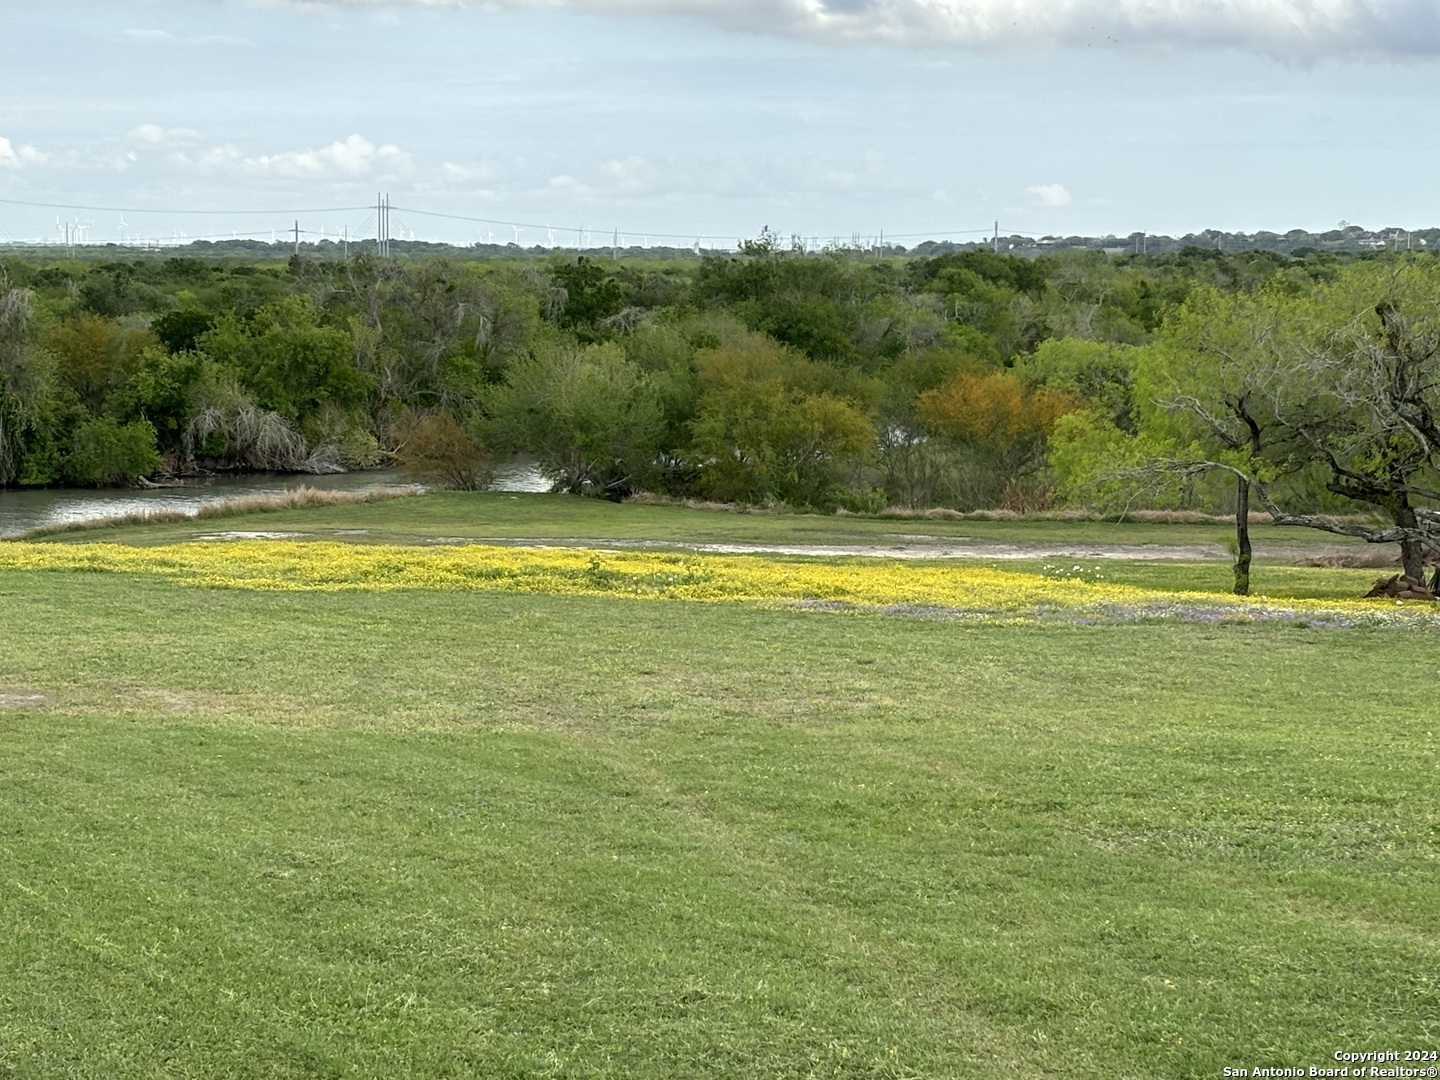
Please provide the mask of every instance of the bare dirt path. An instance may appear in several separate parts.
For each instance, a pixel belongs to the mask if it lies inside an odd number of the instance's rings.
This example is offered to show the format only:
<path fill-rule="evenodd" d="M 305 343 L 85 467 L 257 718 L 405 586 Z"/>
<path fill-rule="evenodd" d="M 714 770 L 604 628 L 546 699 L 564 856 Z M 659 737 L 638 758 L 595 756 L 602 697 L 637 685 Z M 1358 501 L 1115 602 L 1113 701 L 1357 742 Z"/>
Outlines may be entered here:
<path fill-rule="evenodd" d="M 580 547 L 604 550 L 680 550 L 719 554 L 773 554 L 824 557 L 854 557 L 908 559 L 1024 560 L 1047 559 L 1208 562 L 1229 560 L 1229 555 L 1223 544 L 1166 545 L 1162 544 L 1014 544 L 978 542 L 964 543 L 925 537 L 906 538 L 910 542 L 848 545 L 823 545 L 772 543 L 692 543 L 673 541 L 602 538 L 517 538 L 437 537 L 426 542 L 441 544 L 477 543 L 526 547 Z M 1301 563 L 1332 553 L 1330 548 L 1296 547 L 1257 549 L 1257 557 Z M 1336 547 L 1333 554 L 1350 550 Z"/>

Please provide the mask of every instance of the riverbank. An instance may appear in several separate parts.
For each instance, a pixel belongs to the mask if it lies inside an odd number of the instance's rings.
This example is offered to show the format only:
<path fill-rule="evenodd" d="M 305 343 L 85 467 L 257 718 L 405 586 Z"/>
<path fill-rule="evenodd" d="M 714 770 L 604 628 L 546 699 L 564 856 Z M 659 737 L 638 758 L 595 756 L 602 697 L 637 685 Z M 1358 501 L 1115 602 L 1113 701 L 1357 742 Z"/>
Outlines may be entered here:
<path fill-rule="evenodd" d="M 400 487 L 429 488 L 430 478 L 395 470 L 373 470 L 321 475 L 268 473 L 212 475 L 188 478 L 177 485 L 144 489 L 134 488 L 83 489 L 75 488 L 0 489 L 0 539 L 34 534 L 37 530 L 52 531 L 94 523 L 131 523 L 180 519 L 198 515 L 203 507 L 250 498 L 279 498 L 300 488 L 321 492 L 361 492 Z M 544 492 L 549 486 L 529 458 L 521 456 L 498 464 L 490 490 L 506 492 Z"/>

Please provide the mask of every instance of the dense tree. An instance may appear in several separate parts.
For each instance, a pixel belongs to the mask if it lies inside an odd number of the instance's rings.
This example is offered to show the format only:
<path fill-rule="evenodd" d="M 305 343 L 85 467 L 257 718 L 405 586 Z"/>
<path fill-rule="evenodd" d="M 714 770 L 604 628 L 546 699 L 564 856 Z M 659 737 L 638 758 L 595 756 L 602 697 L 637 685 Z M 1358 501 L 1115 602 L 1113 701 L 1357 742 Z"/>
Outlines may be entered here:
<path fill-rule="evenodd" d="M 263 308 L 247 320 L 224 315 L 198 341 L 199 350 L 246 385 L 260 407 L 278 413 L 293 422 L 302 422 L 330 402 L 346 410 L 362 406 L 374 382 L 353 365 L 351 336 L 342 330 L 317 324 L 310 303 L 303 297 L 297 296 Z"/>
<path fill-rule="evenodd" d="M 845 467 L 873 446 L 876 434 L 867 414 L 874 387 L 856 376 L 809 359 L 758 334 L 736 345 L 705 351 L 696 359 L 703 388 L 694 425 L 694 450 L 702 469 L 702 491 L 717 499 L 753 503 L 775 500 L 793 505 L 821 507 L 833 504 Z"/>
<path fill-rule="evenodd" d="M 256 262 L 266 245 L 205 247 L 229 257 L 78 258 L 46 265 L 11 259 L 0 302 L 0 483 L 94 482 L 133 474 L 101 460 L 152 461 L 117 448 L 140 446 L 147 431 L 169 467 L 327 469 L 372 465 L 410 444 L 404 428 L 427 417 L 508 448 L 537 451 L 559 488 L 614 497 L 639 487 L 755 502 L 863 506 L 880 499 L 913 506 L 1035 505 L 1059 474 L 1074 492 L 1077 463 L 1111 461 L 1110 490 L 1123 500 L 1241 510 L 1251 496 L 1288 522 L 1361 505 L 1387 514 L 1412 567 L 1439 488 L 1426 425 L 1426 385 L 1424 286 L 1405 283 L 1431 265 L 1388 255 L 1359 267 L 1349 256 L 1222 252 L 1202 236 L 1191 249 L 1160 255 L 1067 251 L 1029 259 L 976 247 L 911 258 L 837 251 L 814 255 L 767 232 L 734 255 L 660 261 L 513 253 L 503 262 L 452 249 L 446 257 L 341 257 L 338 247 L 323 244 L 282 262 Z M 1243 579 L 1245 535 L 1239 534 L 1236 584 Z"/>
<path fill-rule="evenodd" d="M 4 270 L 0 267 L 0 486 L 11 483 L 18 477 L 26 452 L 25 425 L 36 390 L 33 366 L 33 356 L 36 344 L 32 293 L 27 289 L 12 286 Z"/>
<path fill-rule="evenodd" d="M 84 408 L 93 413 L 100 413 L 109 397 L 135 374 L 145 349 L 157 343 L 148 330 L 132 325 L 123 325 L 113 320 L 87 312 L 54 327 L 47 337 L 46 346 L 55 357 L 57 375 Z"/>
<path fill-rule="evenodd" d="M 497 449 L 528 450 L 557 491 L 619 498 L 642 486 L 656 466 L 664 424 L 662 409 L 644 373 L 614 344 L 579 346 L 561 343 L 538 348 L 533 356 L 510 366 L 505 382 L 487 389 L 486 399 L 490 417 L 486 430 Z"/>
<path fill-rule="evenodd" d="M 551 268 L 551 290 L 545 301 L 545 315 L 557 325 L 593 338 L 604 322 L 619 314 L 625 304 L 625 290 L 620 281 L 600 264 L 581 254 L 572 262 L 558 263 Z"/>
<path fill-rule="evenodd" d="M 1059 417 L 1077 408 L 1080 402 L 1067 392 L 1046 387 L 1031 388 L 1010 371 L 960 371 L 942 386 L 922 393 L 917 400 L 917 416 L 935 433 L 964 448 L 976 458 L 977 471 L 985 480 L 984 501 L 996 503 L 1009 490 L 1014 493 L 1043 466 L 1046 440 Z"/>

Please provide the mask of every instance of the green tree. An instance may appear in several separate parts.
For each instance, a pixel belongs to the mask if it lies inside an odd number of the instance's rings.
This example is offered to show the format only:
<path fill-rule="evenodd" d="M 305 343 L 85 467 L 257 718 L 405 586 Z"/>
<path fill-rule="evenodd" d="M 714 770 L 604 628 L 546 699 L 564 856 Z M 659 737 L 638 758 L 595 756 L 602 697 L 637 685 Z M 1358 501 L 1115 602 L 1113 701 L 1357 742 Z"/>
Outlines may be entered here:
<path fill-rule="evenodd" d="M 1421 580 L 1426 552 L 1440 552 L 1440 459 L 1440 266 L 1426 259 L 1397 265 L 1354 265 L 1300 296 L 1283 282 L 1248 294 L 1225 295 L 1214 289 L 1198 289 L 1169 325 L 1137 378 L 1137 401 L 1152 403 L 1151 423 L 1143 424 L 1144 447 L 1102 430 L 1093 417 L 1061 426 L 1056 441 L 1071 443 L 1055 458 L 1074 482 L 1077 477 L 1139 486 L 1215 472 L 1231 474 L 1237 484 L 1237 592 L 1248 585 L 1248 499 L 1255 494 L 1277 524 L 1311 527 L 1380 543 L 1398 543 L 1406 576 Z M 1295 493 L 1280 493 L 1276 479 L 1317 471 L 1330 494 L 1384 513 L 1392 524 L 1380 527 L 1299 509 Z"/>
<path fill-rule="evenodd" d="M 198 337 L 198 349 L 228 371 L 250 391 L 260 408 L 275 412 L 291 421 L 302 421 L 328 402 L 347 410 L 364 406 L 374 381 L 355 367 L 351 335 L 344 330 L 319 324 L 318 313 L 306 297 L 296 296 L 263 308 L 245 321 L 229 314 L 219 317 L 214 327 Z"/>
<path fill-rule="evenodd" d="M 757 334 L 741 345 L 705 351 L 697 359 L 702 387 L 694 429 L 694 452 L 700 465 L 702 490 L 716 499 L 754 503 L 773 499 L 799 506 L 827 506 L 834 502 L 845 468 L 870 450 L 876 440 L 867 402 L 874 386 L 857 376 L 811 360 Z"/>
<path fill-rule="evenodd" d="M 90 413 L 98 414 L 103 410 L 106 400 L 132 377 L 139 365 L 144 350 L 156 344 L 155 337 L 147 330 L 87 312 L 54 326 L 47 338 L 46 346 L 56 359 L 56 375 Z"/>
<path fill-rule="evenodd" d="M 144 420 L 123 424 L 109 417 L 101 417 L 82 424 L 75 432 L 72 446 L 64 465 L 66 478 L 73 483 L 84 485 L 100 485 L 124 483 L 153 472 L 161 466 L 161 459 L 156 448 L 155 429 Z"/>
<path fill-rule="evenodd" d="M 663 411 L 644 373 L 614 343 L 582 347 L 559 343 L 538 348 L 533 356 L 510 366 L 505 382 L 487 389 L 485 399 L 489 414 L 487 429 L 494 446 L 533 454 L 539 468 L 558 491 L 617 499 L 645 485 L 656 467 L 664 424 Z"/>
<path fill-rule="evenodd" d="M 193 396 L 195 388 L 206 375 L 213 362 L 197 352 L 170 353 L 158 348 L 149 348 L 142 353 L 137 368 L 127 383 L 110 398 L 109 411 L 120 421 L 145 420 L 153 426 L 158 446 L 163 452 L 179 448 L 194 410 Z"/>
<path fill-rule="evenodd" d="M 572 262 L 561 262 L 551 267 L 551 291 L 546 301 L 546 314 L 557 326 L 592 336 L 603 321 L 617 315 L 625 305 L 625 290 L 620 282 L 603 267 L 584 255 L 580 255 Z"/>

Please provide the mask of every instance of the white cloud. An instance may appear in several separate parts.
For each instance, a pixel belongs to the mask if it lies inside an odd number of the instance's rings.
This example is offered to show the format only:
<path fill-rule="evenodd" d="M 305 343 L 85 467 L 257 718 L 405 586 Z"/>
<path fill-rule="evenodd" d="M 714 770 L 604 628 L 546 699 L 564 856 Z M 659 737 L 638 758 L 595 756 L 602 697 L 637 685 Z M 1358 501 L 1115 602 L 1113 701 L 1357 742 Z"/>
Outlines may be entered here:
<path fill-rule="evenodd" d="M 393 144 L 376 145 L 359 134 L 352 134 L 348 138 L 317 149 L 300 149 L 244 159 L 243 166 L 250 173 L 303 179 L 356 178 L 376 173 L 401 176 L 412 170 L 411 156 Z"/>
<path fill-rule="evenodd" d="M 1233 48 L 1283 57 L 1440 55 L 1440 5 L 1430 0 L 1040 0 L 408 0 L 419 6 L 569 9 L 589 13 L 689 16 L 734 30 L 813 38 L 833 42 L 879 42 L 899 45 L 986 48 L 1042 44 L 1092 47 Z M 391 7 L 389 0 L 331 0 L 327 6 Z M 291 0 L 313 8 L 315 0 Z"/>
<path fill-rule="evenodd" d="M 137 126 L 128 133 L 127 138 L 133 143 L 153 147 L 169 147 L 191 145 L 199 141 L 199 132 L 188 128 L 163 128 L 155 124 L 146 123 Z"/>
<path fill-rule="evenodd" d="M 1044 207 L 1061 207 L 1071 203 L 1072 197 L 1069 191 L 1058 182 L 1031 186 L 1025 189 L 1026 193 L 1032 197 L 1037 205 Z"/>
<path fill-rule="evenodd" d="M 492 165 L 485 163 L 462 164 L 446 160 L 441 167 L 441 174 L 447 182 L 459 184 L 493 180 L 496 176 L 496 170 Z"/>
<path fill-rule="evenodd" d="M 177 47 L 197 47 L 213 45 L 236 46 L 247 46 L 252 43 L 245 39 L 226 35 L 209 34 L 205 35 L 183 36 L 162 29 L 146 28 L 133 28 L 124 30 L 124 36 L 131 41 Z"/>
<path fill-rule="evenodd" d="M 0 169 L 17 169 L 32 165 L 44 164 L 48 160 L 48 156 L 37 150 L 33 145 L 23 144 L 17 147 L 8 138 L 0 137 Z"/>

